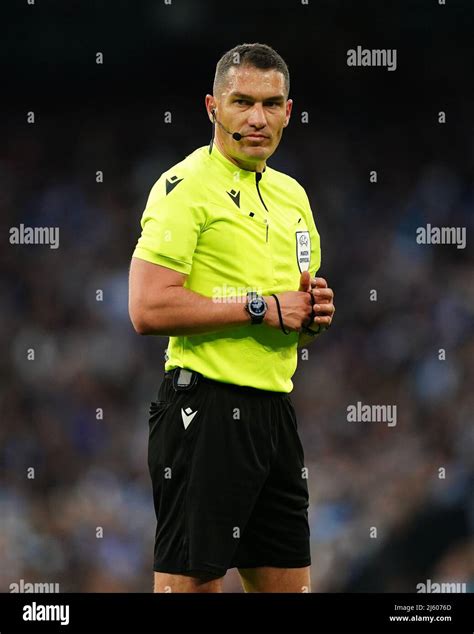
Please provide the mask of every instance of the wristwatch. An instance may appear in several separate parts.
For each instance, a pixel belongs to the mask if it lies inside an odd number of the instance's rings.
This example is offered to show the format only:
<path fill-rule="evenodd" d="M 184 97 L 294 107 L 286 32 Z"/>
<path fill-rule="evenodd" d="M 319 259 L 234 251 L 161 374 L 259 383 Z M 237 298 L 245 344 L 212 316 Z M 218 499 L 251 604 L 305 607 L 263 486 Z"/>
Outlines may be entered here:
<path fill-rule="evenodd" d="M 251 315 L 252 325 L 261 324 L 263 320 L 268 309 L 268 307 L 264 299 L 256 292 L 247 292 L 247 301 L 245 305 L 245 310 Z"/>

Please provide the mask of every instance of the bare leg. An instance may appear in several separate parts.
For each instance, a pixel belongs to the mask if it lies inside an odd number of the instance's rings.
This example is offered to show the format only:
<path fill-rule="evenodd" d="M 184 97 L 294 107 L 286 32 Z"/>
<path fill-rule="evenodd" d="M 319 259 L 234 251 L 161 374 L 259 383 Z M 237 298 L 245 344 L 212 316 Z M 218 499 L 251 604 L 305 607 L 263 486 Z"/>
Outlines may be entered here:
<path fill-rule="evenodd" d="M 284 568 L 264 567 L 241 569 L 239 571 L 243 587 L 246 592 L 280 593 L 287 592 L 307 593 L 311 592 L 310 566 L 299 568 Z"/>
<path fill-rule="evenodd" d="M 186 575 L 182 575 L 154 572 L 154 593 L 170 593 L 175 592 L 188 593 L 192 592 L 203 593 L 213 593 L 222 592 L 222 583 L 223 577 L 219 578 L 202 576 L 198 577 Z"/>

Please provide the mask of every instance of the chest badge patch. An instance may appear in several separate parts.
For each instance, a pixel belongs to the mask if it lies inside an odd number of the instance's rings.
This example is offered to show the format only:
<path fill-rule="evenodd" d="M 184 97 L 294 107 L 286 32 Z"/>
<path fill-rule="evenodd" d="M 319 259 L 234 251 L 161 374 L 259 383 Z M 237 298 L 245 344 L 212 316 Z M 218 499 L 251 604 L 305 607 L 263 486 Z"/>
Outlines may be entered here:
<path fill-rule="evenodd" d="M 296 231 L 296 253 L 298 265 L 300 272 L 309 270 L 310 264 L 311 251 L 310 236 L 309 231 Z"/>

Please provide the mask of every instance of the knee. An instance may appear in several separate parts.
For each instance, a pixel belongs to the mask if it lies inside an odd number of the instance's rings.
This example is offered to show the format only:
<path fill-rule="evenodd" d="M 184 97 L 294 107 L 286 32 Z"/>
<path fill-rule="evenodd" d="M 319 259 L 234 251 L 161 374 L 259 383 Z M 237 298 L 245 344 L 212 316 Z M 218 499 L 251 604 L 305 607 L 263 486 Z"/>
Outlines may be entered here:
<path fill-rule="evenodd" d="M 222 592 L 222 583 L 223 577 L 216 577 L 203 573 L 196 574 L 176 575 L 164 573 L 159 573 L 155 572 L 154 577 L 154 593 L 161 593 L 185 592 L 190 593 L 213 593 Z"/>

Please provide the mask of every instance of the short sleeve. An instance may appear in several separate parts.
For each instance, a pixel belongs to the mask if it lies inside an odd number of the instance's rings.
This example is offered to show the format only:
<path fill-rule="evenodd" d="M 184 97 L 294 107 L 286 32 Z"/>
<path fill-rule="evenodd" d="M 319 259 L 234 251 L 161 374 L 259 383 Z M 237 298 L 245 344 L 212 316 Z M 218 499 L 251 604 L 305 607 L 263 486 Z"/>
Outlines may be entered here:
<path fill-rule="evenodd" d="M 191 272 L 193 256 L 200 234 L 204 227 L 206 221 L 205 210 L 199 189 L 192 181 L 192 177 L 171 176 L 167 173 L 161 176 L 151 190 L 141 221 L 142 232 L 132 256 L 187 274 Z"/>

